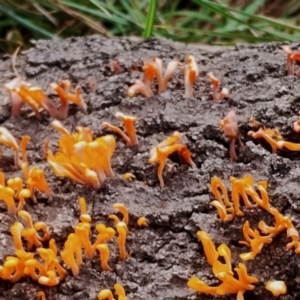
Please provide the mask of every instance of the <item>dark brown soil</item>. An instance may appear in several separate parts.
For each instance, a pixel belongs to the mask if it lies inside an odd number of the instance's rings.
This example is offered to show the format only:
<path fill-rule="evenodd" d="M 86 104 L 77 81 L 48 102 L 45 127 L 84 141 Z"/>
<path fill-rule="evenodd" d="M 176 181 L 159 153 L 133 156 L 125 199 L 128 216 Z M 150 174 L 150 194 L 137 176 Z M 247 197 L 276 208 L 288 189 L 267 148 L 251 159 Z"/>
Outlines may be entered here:
<path fill-rule="evenodd" d="M 120 124 L 112 115 L 118 111 L 139 117 L 137 128 L 140 143 L 139 147 L 128 148 L 119 137 L 112 164 L 117 176 L 107 181 L 101 190 L 97 191 L 75 184 L 68 179 L 56 177 L 42 158 L 44 140 L 49 137 L 51 149 L 55 151 L 59 135 L 49 124 L 51 120 L 45 114 L 41 123 L 33 117 L 28 117 L 30 108 L 23 109 L 21 118 L 10 118 L 10 103 L 5 90 L 0 89 L 0 123 L 7 128 L 19 139 L 26 134 L 31 136 L 28 155 L 30 163 L 46 170 L 47 178 L 55 195 L 50 202 L 45 195 L 38 194 L 38 204 L 27 203 L 25 209 L 32 214 L 34 221 L 44 221 L 50 226 L 52 235 L 61 247 L 79 218 L 78 197 L 85 197 L 94 224 L 101 222 L 112 225 L 106 216 L 113 212 L 112 203 L 121 202 L 127 206 L 130 213 L 129 236 L 126 244 L 132 257 L 119 263 L 116 242 L 111 243 L 113 272 L 101 272 L 98 257 L 91 261 L 86 261 L 77 278 L 70 275 L 57 287 L 45 288 L 27 278 L 14 285 L 0 281 L 0 299 L 18 300 L 23 299 L 37 299 L 36 292 L 44 289 L 48 300 L 87 299 L 96 299 L 96 295 L 102 288 L 112 288 L 115 282 L 123 283 L 128 299 L 137 300 L 236 299 L 236 295 L 216 297 L 196 293 L 187 287 L 187 281 L 194 274 L 209 284 L 214 282 L 212 271 L 205 258 L 202 247 L 196 236 L 197 230 L 204 230 L 209 233 L 216 244 L 225 243 L 232 249 L 234 267 L 240 261 L 238 255 L 249 250 L 237 242 L 243 239 L 242 224 L 249 219 L 252 227 L 256 227 L 259 220 L 269 220 L 268 214 L 262 210 L 246 211 L 245 217 L 226 223 L 219 221 L 216 210 L 208 205 L 213 198 L 209 190 L 210 179 L 215 174 L 228 183 L 229 176 L 240 177 L 249 172 L 257 180 L 268 180 L 271 203 L 283 213 L 292 217 L 295 227 L 300 229 L 299 211 L 300 180 L 299 153 L 285 152 L 273 156 L 268 146 L 247 138 L 248 120 L 252 116 L 269 127 L 278 127 L 286 140 L 300 142 L 300 135 L 293 132 L 291 125 L 297 119 L 300 108 L 300 78 L 285 75 L 285 57 L 277 42 L 255 46 L 240 45 L 228 50 L 205 49 L 200 46 L 186 46 L 163 40 L 136 41 L 125 39 L 104 39 L 97 36 L 50 41 L 37 41 L 32 48 L 18 56 L 17 68 L 26 80 L 43 88 L 55 99 L 56 95 L 49 89 L 49 83 L 67 79 L 82 86 L 84 97 L 88 105 L 88 114 L 84 115 L 76 107 L 72 107 L 68 118 L 63 123 L 71 131 L 78 125 L 90 127 L 96 137 L 108 132 L 100 128 L 103 121 Z M 288 287 L 288 294 L 280 299 L 300 299 L 300 259 L 292 250 L 286 251 L 285 246 L 288 241 L 283 233 L 262 251 L 255 260 L 246 263 L 250 274 L 260 279 L 254 291 L 245 293 L 245 299 L 269 300 L 274 298 L 264 287 L 266 282 L 271 279 L 284 280 Z M 141 67 L 144 61 L 154 56 L 160 57 L 166 62 L 177 58 L 183 66 L 186 55 L 194 55 L 199 65 L 200 75 L 196 85 L 194 99 L 184 99 L 183 70 L 177 71 L 171 82 L 169 92 L 147 99 L 140 96 L 129 99 L 126 92 L 135 79 L 141 77 Z M 180 164 L 179 158 L 170 159 L 164 172 L 165 188 L 161 189 L 158 185 L 155 166 L 148 164 L 149 150 L 175 130 L 182 132 L 197 166 L 195 170 Z M 229 156 L 229 144 L 217 123 L 232 109 L 236 109 L 245 150 L 238 152 L 238 162 L 231 162 Z M 14 250 L 9 230 L 15 219 L 8 216 L 5 207 L 1 202 L 0 227 L 0 258 L 2 263 L 6 255 L 14 255 Z M 210 83 L 206 75 L 209 70 L 213 72 L 230 91 L 230 99 L 218 103 L 212 101 Z M 21 173 L 12 171 L 13 155 L 11 150 L 4 147 L 0 165 L 9 179 Z M 1 85 L 13 78 L 9 55 L 0 57 L 0 81 Z M 147 229 L 137 228 L 136 221 L 139 216 L 146 216 L 150 225 Z M 113 75 L 111 64 L 116 56 L 122 69 L 119 75 Z M 132 182 L 124 182 L 120 176 L 126 172 L 132 172 L 138 178 Z M 299 42 L 293 45 L 294 50 L 300 46 Z M 129 71 L 137 65 L 139 71 Z"/>

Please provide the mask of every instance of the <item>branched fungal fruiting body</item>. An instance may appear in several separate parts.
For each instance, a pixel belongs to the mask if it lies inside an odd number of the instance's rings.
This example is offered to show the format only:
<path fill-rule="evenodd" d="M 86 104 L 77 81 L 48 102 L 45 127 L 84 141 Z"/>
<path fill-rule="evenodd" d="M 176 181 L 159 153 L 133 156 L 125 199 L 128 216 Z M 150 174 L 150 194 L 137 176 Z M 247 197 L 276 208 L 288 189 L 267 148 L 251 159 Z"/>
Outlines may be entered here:
<path fill-rule="evenodd" d="M 54 154 L 50 151 L 48 151 L 47 160 L 54 172 L 58 176 L 67 176 L 79 184 L 86 185 L 98 190 L 102 185 L 106 178 L 114 176 L 110 161 L 116 146 L 116 141 L 112 135 L 103 136 L 94 140 L 91 132 L 89 128 L 79 127 L 76 128 L 77 132 L 72 134 L 67 134 L 68 132 L 57 120 L 54 125 L 62 134 L 59 143 L 60 151 Z M 94 159 L 96 157 L 99 159 Z"/>
<path fill-rule="evenodd" d="M 49 85 L 58 95 L 60 99 L 61 103 L 60 107 L 57 109 L 53 102 L 50 99 L 43 91 L 40 87 L 34 87 L 29 84 L 25 82 L 20 78 L 16 78 L 4 86 L 4 87 L 9 93 L 10 98 L 12 106 L 12 116 L 19 116 L 22 108 L 26 102 L 33 110 L 38 120 L 41 120 L 40 111 L 40 107 L 49 113 L 51 117 L 62 120 L 66 118 L 68 113 L 69 105 L 69 101 L 77 105 L 86 113 L 87 108 L 86 104 L 82 98 L 81 93 L 81 86 L 76 86 L 75 90 L 75 94 L 70 93 L 71 82 L 68 80 L 62 80 L 59 84 L 53 83 Z"/>
<path fill-rule="evenodd" d="M 219 89 L 220 83 L 219 79 L 218 79 L 214 76 L 212 72 L 210 72 L 206 75 L 210 78 L 212 84 L 213 90 L 213 100 L 218 101 L 220 101 L 229 96 L 229 92 L 227 88 L 222 88 L 220 92 L 218 91 Z"/>
<path fill-rule="evenodd" d="M 159 166 L 157 171 L 157 175 L 160 183 L 160 187 L 163 188 L 164 186 L 164 181 L 162 175 L 164 167 L 165 167 L 168 156 L 175 152 L 178 152 L 180 156 L 184 161 L 193 168 L 197 168 L 191 157 L 191 154 L 186 145 L 181 143 L 181 135 L 179 132 L 175 131 L 172 136 L 169 137 L 150 150 L 150 157 L 148 162 L 152 164 L 158 162 L 159 162 Z"/>
<path fill-rule="evenodd" d="M 248 275 L 247 270 L 245 265 L 241 263 L 234 269 L 238 275 L 238 279 L 234 277 L 231 265 L 231 250 L 224 244 L 222 244 L 216 249 L 210 237 L 207 233 L 203 231 L 199 231 L 197 234 L 203 245 L 205 254 L 207 259 L 209 263 L 212 267 L 213 275 L 221 281 L 220 285 L 213 287 L 211 287 L 206 284 L 197 277 L 193 277 L 188 281 L 187 285 L 192 289 L 198 292 L 215 295 L 223 295 L 229 293 L 233 293 L 237 294 L 237 300 L 244 300 L 243 294 L 248 290 L 253 290 L 254 288 L 253 282 L 254 283 L 258 282 L 258 279 L 254 277 Z M 222 256 L 225 263 L 223 263 L 218 259 Z"/>
<path fill-rule="evenodd" d="M 118 118 L 123 122 L 123 125 L 125 129 L 126 133 L 125 133 L 119 128 L 107 122 L 103 122 L 101 126 L 108 128 L 113 131 L 119 134 L 126 142 L 128 146 L 134 146 L 138 144 L 138 138 L 136 134 L 136 131 L 134 127 L 134 123 L 138 120 L 136 117 L 126 115 L 120 112 L 118 112 L 114 115 Z"/>

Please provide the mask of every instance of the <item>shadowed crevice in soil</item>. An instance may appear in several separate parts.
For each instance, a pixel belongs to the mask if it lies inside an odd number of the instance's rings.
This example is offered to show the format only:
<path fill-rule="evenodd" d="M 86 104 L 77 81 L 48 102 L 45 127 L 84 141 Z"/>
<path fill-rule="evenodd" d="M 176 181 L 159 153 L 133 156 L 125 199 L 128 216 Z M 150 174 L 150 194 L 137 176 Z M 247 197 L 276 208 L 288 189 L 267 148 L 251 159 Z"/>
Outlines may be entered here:
<path fill-rule="evenodd" d="M 31 49 L 21 53 L 17 60 L 17 68 L 25 80 L 42 87 L 55 102 L 57 96 L 49 89 L 49 83 L 69 78 L 74 85 L 80 84 L 89 109 L 86 116 L 72 105 L 68 118 L 62 123 L 72 132 L 76 126 L 89 126 L 96 137 L 110 132 L 100 126 L 104 120 L 120 127 L 120 123 L 113 115 L 118 111 L 138 117 L 137 128 L 140 146 L 129 148 L 118 136 L 116 150 L 111 163 L 117 177 L 106 181 L 101 190 L 96 191 L 75 184 L 66 178 L 57 178 L 43 159 L 43 143 L 48 137 L 52 151 L 57 150 L 57 141 L 60 135 L 48 124 L 52 121 L 44 113 L 42 122 L 28 116 L 32 111 L 27 107 L 23 109 L 21 117 L 10 118 L 10 105 L 8 95 L 1 88 L 0 124 L 10 130 L 19 140 L 23 134 L 32 136 L 27 149 L 29 162 L 46 170 L 46 175 L 55 196 L 49 202 L 46 196 L 38 193 L 38 204 L 27 203 L 25 209 L 32 214 L 33 219 L 46 222 L 61 249 L 79 216 L 78 197 L 85 197 L 94 225 L 100 222 L 113 225 L 106 217 L 113 212 L 112 205 L 117 202 L 124 203 L 130 211 L 129 236 L 126 244 L 131 257 L 118 263 L 118 252 L 115 240 L 110 243 L 112 272 L 101 272 L 98 256 L 91 261 L 86 261 L 78 277 L 68 276 L 64 282 L 53 288 L 42 287 L 26 278 L 14 285 L 0 281 L 0 299 L 37 299 L 36 292 L 41 289 L 45 290 L 48 300 L 87 299 L 96 299 L 96 295 L 102 288 L 112 288 L 116 281 L 123 283 L 129 299 L 187 300 L 236 299 L 235 295 L 220 297 L 197 294 L 186 287 L 187 280 L 194 274 L 209 284 L 217 284 L 196 236 L 197 230 L 204 230 L 209 233 L 216 244 L 225 243 L 232 249 L 234 267 L 240 262 L 238 255 L 249 250 L 237 242 L 243 239 L 242 226 L 247 219 L 255 229 L 260 220 L 272 222 L 268 214 L 262 210 L 246 211 L 245 217 L 236 219 L 231 223 L 223 223 L 218 220 L 216 211 L 209 206 L 212 196 L 208 190 L 211 176 L 217 175 L 229 185 L 228 176 L 240 177 L 247 173 L 252 174 L 256 180 L 268 180 L 268 189 L 272 204 L 285 214 L 291 216 L 296 228 L 300 229 L 299 211 L 300 175 L 299 163 L 300 154 L 284 151 L 276 155 L 271 154 L 269 146 L 246 136 L 249 129 L 248 120 L 252 116 L 270 128 L 278 127 L 286 140 L 300 143 L 300 136 L 292 131 L 291 124 L 297 119 L 300 108 L 300 79 L 285 75 L 285 56 L 277 43 L 272 43 L 255 46 L 238 45 L 230 49 L 213 48 L 209 51 L 201 46 L 188 46 L 164 40 L 139 41 L 122 38 L 106 39 L 96 36 L 50 41 L 36 41 Z M 252 261 L 246 263 L 250 274 L 260 279 L 254 291 L 245 293 L 245 299 L 275 299 L 263 286 L 269 279 L 284 280 L 288 287 L 288 294 L 280 299 L 300 299 L 299 275 L 300 271 L 299 258 L 291 251 L 286 251 L 287 238 L 282 233 Z M 141 77 L 142 64 L 154 56 L 162 58 L 165 63 L 173 59 L 179 60 L 182 66 L 175 74 L 166 93 L 146 99 L 141 96 L 127 98 L 127 89 L 136 79 Z M 156 167 L 148 164 L 149 150 L 176 130 L 181 131 L 197 166 L 195 170 L 181 164 L 177 156 L 169 160 L 164 172 L 165 188 L 159 189 L 156 173 Z M 217 123 L 232 109 L 236 110 L 245 149 L 238 152 L 238 162 L 231 162 L 229 158 L 229 144 Z M 194 55 L 198 63 L 200 74 L 195 87 L 195 98 L 184 99 L 184 82 L 182 68 L 186 55 Z M 7 215 L 5 206 L 0 203 L 0 258 L 2 263 L 6 255 L 13 255 L 14 250 L 9 228 L 16 220 Z M 213 72 L 230 91 L 230 99 L 217 103 L 212 100 L 210 83 L 206 75 L 209 70 Z M 4 147 L 0 164 L 7 177 L 21 176 L 20 172 L 12 171 L 13 157 L 11 150 Z M 2 85 L 14 77 L 8 55 L 0 57 L 0 84 Z M 136 221 L 142 215 L 149 220 L 149 227 L 145 229 L 137 228 Z M 124 182 L 120 176 L 126 172 L 131 172 L 138 178 L 132 182 Z M 116 57 L 120 64 L 120 74 L 113 75 L 112 63 Z M 300 44 L 295 42 L 292 49 L 297 49 Z"/>

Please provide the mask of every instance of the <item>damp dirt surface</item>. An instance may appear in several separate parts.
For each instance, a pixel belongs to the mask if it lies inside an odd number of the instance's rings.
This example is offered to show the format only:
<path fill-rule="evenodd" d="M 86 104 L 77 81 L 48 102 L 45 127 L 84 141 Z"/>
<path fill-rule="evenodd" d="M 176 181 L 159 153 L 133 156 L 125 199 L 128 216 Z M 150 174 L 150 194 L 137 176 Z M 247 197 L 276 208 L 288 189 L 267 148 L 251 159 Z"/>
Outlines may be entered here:
<path fill-rule="evenodd" d="M 269 214 L 261 209 L 249 210 L 244 208 L 245 216 L 226 223 L 219 220 L 216 210 L 208 204 L 214 199 L 209 187 L 211 178 L 217 174 L 230 189 L 229 176 L 241 177 L 245 174 L 253 174 L 255 181 L 267 180 L 270 202 L 282 213 L 291 217 L 296 228 L 300 231 L 300 183 L 299 152 L 280 151 L 276 156 L 267 145 L 246 135 L 249 130 L 248 120 L 252 116 L 270 128 L 278 127 L 286 141 L 300 142 L 300 135 L 292 131 L 292 123 L 297 120 L 300 107 L 300 79 L 294 76 L 286 76 L 285 55 L 276 42 L 254 46 L 238 45 L 228 49 L 192 45 L 188 46 L 164 40 L 141 41 L 123 38 L 106 39 L 96 36 L 82 38 L 71 38 L 66 40 L 36 41 L 30 49 L 20 53 L 17 60 L 17 68 L 24 79 L 34 85 L 41 86 L 55 102 L 56 96 L 49 87 L 50 83 L 70 78 L 74 86 L 80 83 L 89 114 L 84 114 L 76 106 L 71 106 L 68 118 L 62 122 L 71 132 L 78 126 L 89 126 L 97 137 L 111 132 L 101 127 L 102 122 L 107 121 L 119 126 L 119 120 L 113 116 L 118 111 L 138 117 L 137 130 L 140 146 L 130 147 L 117 135 L 117 147 L 112 159 L 112 166 L 116 176 L 107 180 L 99 191 L 75 184 L 69 179 L 55 176 L 49 166 L 43 159 L 43 144 L 46 139 L 50 140 L 50 149 L 55 153 L 60 134 L 50 126 L 51 119 L 43 112 L 41 123 L 31 114 L 31 110 L 25 105 L 20 117 L 10 118 L 10 103 L 6 90 L 0 89 L 0 124 L 8 128 L 19 141 L 24 134 L 31 137 L 28 147 L 28 158 L 31 166 L 37 166 L 45 170 L 47 179 L 54 193 L 53 199 L 37 192 L 37 204 L 27 201 L 25 208 L 32 216 L 34 221 L 47 222 L 60 250 L 78 221 L 79 215 L 78 198 L 85 197 L 93 226 L 101 222 L 113 226 L 107 216 L 114 212 L 112 205 L 117 202 L 124 203 L 130 211 L 129 233 L 126 246 L 131 257 L 119 263 L 116 239 L 109 243 L 111 254 L 110 262 L 113 272 L 101 271 L 98 254 L 93 260 L 85 260 L 78 277 L 73 277 L 70 272 L 66 279 L 54 288 L 40 286 L 27 277 L 14 284 L 0 281 L 0 299 L 16 300 L 20 299 L 29 300 L 38 299 L 36 292 L 43 289 L 48 300 L 63 300 L 96 299 L 99 291 L 105 288 L 112 289 L 116 281 L 123 284 L 129 300 L 156 300 L 236 299 L 236 295 L 214 296 L 197 293 L 187 287 L 187 280 L 195 275 L 208 284 L 217 284 L 196 234 L 200 229 L 208 232 L 217 246 L 225 242 L 231 250 L 233 267 L 240 263 L 239 254 L 248 252 L 249 248 L 238 243 L 243 238 L 242 227 L 247 219 L 253 229 L 261 219 L 273 224 Z M 286 251 L 285 246 L 289 241 L 285 234 L 281 233 L 253 260 L 246 262 L 249 274 L 260 279 L 254 290 L 245 293 L 245 299 L 276 299 L 264 287 L 268 280 L 282 280 L 287 283 L 288 294 L 280 298 L 285 300 L 300 299 L 300 258 L 292 250 Z M 127 88 L 138 78 L 142 78 L 142 63 L 155 56 L 163 59 L 164 64 L 173 59 L 179 60 L 181 65 L 170 82 L 168 92 L 147 99 L 139 95 L 132 98 L 127 97 Z M 197 168 L 193 169 L 181 163 L 176 154 L 169 159 L 164 171 L 165 188 L 160 188 L 156 174 L 157 166 L 148 164 L 149 150 L 176 130 L 183 134 L 183 141 L 188 145 Z M 232 108 L 236 111 L 242 140 L 245 146 L 243 150 L 237 147 L 238 161 L 232 162 L 229 156 L 229 142 L 217 124 Z M 17 219 L 8 215 L 3 201 L 0 206 L 0 259 L 2 264 L 6 256 L 15 254 L 9 228 Z M 184 98 L 184 81 L 182 69 L 186 55 L 194 55 L 199 67 L 199 77 L 195 86 L 194 99 Z M 230 99 L 220 102 L 213 102 L 210 83 L 206 74 L 212 70 L 230 92 Z M 23 175 L 13 169 L 13 151 L 4 146 L 0 163 L 7 179 Z M 1 55 L 0 60 L 0 85 L 14 78 L 9 55 Z M 148 218 L 149 228 L 138 228 L 136 223 L 140 215 Z M 136 175 L 136 180 L 128 183 L 121 178 L 126 171 Z M 117 57 L 120 65 L 120 74 L 114 74 L 112 64 Z M 294 43 L 292 49 L 299 49 L 300 43 Z M 97 233 L 93 227 L 93 240 Z"/>

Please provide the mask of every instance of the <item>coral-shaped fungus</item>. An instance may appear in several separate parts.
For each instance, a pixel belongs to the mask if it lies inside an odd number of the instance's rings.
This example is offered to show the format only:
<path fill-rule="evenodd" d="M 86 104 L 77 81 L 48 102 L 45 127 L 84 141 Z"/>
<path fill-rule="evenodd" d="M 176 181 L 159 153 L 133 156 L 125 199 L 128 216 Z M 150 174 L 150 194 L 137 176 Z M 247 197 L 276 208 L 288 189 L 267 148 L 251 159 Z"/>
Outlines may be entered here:
<path fill-rule="evenodd" d="M 300 151 L 300 144 L 298 143 L 294 143 L 286 141 L 284 141 L 282 136 L 277 128 L 271 129 L 272 128 L 267 128 L 262 124 L 261 123 L 256 121 L 252 116 L 249 121 L 249 125 L 255 129 L 259 128 L 256 132 L 252 131 L 248 131 L 248 136 L 250 136 L 256 139 L 259 138 L 263 138 L 270 145 L 272 149 L 272 153 L 277 153 L 277 149 L 281 150 L 285 148 L 292 151 Z M 296 128 L 297 130 L 297 124 L 294 123 L 294 129 Z"/>
<path fill-rule="evenodd" d="M 69 80 L 62 80 L 59 84 L 53 83 L 49 86 L 58 94 L 61 104 L 59 108 L 57 108 L 47 95 L 44 92 L 40 87 L 35 87 L 28 83 L 23 81 L 21 78 L 17 77 L 8 83 L 3 86 L 9 93 L 10 98 L 12 107 L 12 116 L 16 116 L 20 115 L 21 109 L 26 102 L 33 110 L 37 118 L 37 119 L 41 120 L 40 109 L 47 111 L 51 117 L 58 119 L 64 119 L 67 117 L 69 106 L 69 102 L 73 103 L 80 107 L 86 113 L 86 105 L 81 95 L 81 89 L 80 85 L 75 88 L 75 94 L 70 93 L 71 83 Z"/>
<path fill-rule="evenodd" d="M 41 222 L 33 223 L 30 215 L 24 211 L 20 211 L 19 216 L 25 219 L 27 226 L 25 229 L 21 222 L 15 222 L 11 227 L 10 231 L 13 237 L 14 245 L 16 250 L 15 252 L 16 256 L 7 256 L 4 263 L 0 268 L 0 278 L 6 280 L 13 282 L 16 282 L 24 276 L 28 276 L 43 285 L 52 286 L 59 284 L 64 279 L 67 274 L 66 270 L 60 265 L 57 256 L 57 249 L 54 240 L 50 240 L 48 249 L 40 247 L 41 243 L 49 239 L 50 235 L 46 224 Z M 23 240 L 27 242 L 28 249 L 31 249 L 33 246 L 38 247 L 36 250 L 41 259 L 34 259 L 35 254 L 30 252 L 26 252 L 23 247 Z M 45 234 L 40 235 L 40 231 Z M 43 259 L 44 263 L 41 262 Z"/>
<path fill-rule="evenodd" d="M 107 122 L 102 122 L 102 126 L 107 128 L 119 134 L 126 142 L 128 146 L 133 146 L 138 144 L 138 139 L 134 125 L 134 124 L 138 119 L 135 117 L 126 115 L 120 112 L 118 112 L 114 115 L 118 118 L 123 122 L 123 125 L 125 129 L 126 133 L 125 133 L 119 128 Z"/>
<path fill-rule="evenodd" d="M 236 151 L 235 150 L 235 145 L 237 141 L 241 148 L 243 148 L 243 146 L 242 142 L 240 138 L 239 130 L 237 120 L 236 114 L 234 110 L 231 110 L 226 116 L 226 117 L 219 122 L 220 127 L 224 130 L 224 135 L 230 139 L 230 156 L 233 161 L 237 159 Z"/>
<path fill-rule="evenodd" d="M 162 176 L 163 170 L 166 164 L 168 156 L 176 152 L 178 152 L 182 160 L 193 168 L 197 168 L 191 157 L 191 154 L 186 145 L 182 143 L 181 138 L 181 134 L 177 131 L 175 131 L 172 136 L 169 137 L 150 150 L 150 154 L 149 163 L 153 164 L 154 163 L 158 162 L 159 166 L 157 171 L 157 175 L 160 183 L 160 187 L 163 188 L 164 186 L 164 181 Z"/>
<path fill-rule="evenodd" d="M 107 178 L 114 176 L 111 166 L 111 158 L 115 149 L 116 141 L 112 135 L 108 135 L 93 139 L 92 131 L 88 128 L 82 127 L 77 127 L 75 133 L 71 134 L 57 121 L 53 121 L 52 125 L 63 134 L 59 140 L 59 151 L 54 154 L 49 150 L 47 154 L 47 160 L 54 172 L 58 176 L 65 176 L 70 178 L 78 184 L 87 185 L 95 189 L 99 189 Z"/>
<path fill-rule="evenodd" d="M 231 266 L 231 251 L 226 244 L 222 244 L 216 249 L 210 237 L 206 232 L 202 231 L 198 231 L 197 234 L 198 237 L 202 243 L 204 250 L 204 252 L 208 262 L 212 267 L 213 275 L 221 281 L 220 285 L 216 286 L 209 286 L 202 281 L 198 277 L 193 277 L 188 281 L 187 285 L 192 289 L 198 292 L 215 295 L 237 294 L 237 300 L 243 300 L 244 298 L 243 294 L 248 290 L 252 290 L 256 287 L 252 284 L 258 282 L 258 279 L 254 277 L 248 275 L 246 266 L 241 263 L 235 269 L 238 278 L 235 277 Z M 220 258 L 222 258 L 224 262 L 221 262 Z"/>
<path fill-rule="evenodd" d="M 269 197 L 267 191 L 267 181 L 259 181 L 257 185 L 257 191 L 254 185 L 254 181 L 252 175 L 246 175 L 241 179 L 239 179 L 232 177 L 230 179 L 232 187 L 231 197 L 232 201 L 230 201 L 227 190 L 223 182 L 218 177 L 214 176 L 211 181 L 211 190 L 216 200 L 212 201 L 210 204 L 216 208 L 221 220 L 226 221 L 231 221 L 236 216 L 244 216 L 244 212 L 240 209 L 240 200 L 242 199 L 246 207 L 249 209 L 260 207 L 265 210 L 273 216 L 275 221 L 273 226 L 268 226 L 264 221 L 260 221 L 258 225 L 258 229 L 251 229 L 248 221 L 246 221 L 243 227 L 243 233 L 246 241 L 240 241 L 240 243 L 245 245 L 252 249 L 250 252 L 241 254 L 240 257 L 244 260 L 249 260 L 255 258 L 262 250 L 264 246 L 271 243 L 274 237 L 283 231 L 286 231 L 287 237 L 293 240 L 286 245 L 286 249 L 292 249 L 293 247 L 296 254 L 300 253 L 300 249 L 299 234 L 293 225 L 291 219 L 287 216 L 282 215 L 276 208 L 272 207 L 269 201 Z"/>
<path fill-rule="evenodd" d="M 96 253 L 97 249 L 100 253 L 100 263 L 103 270 L 111 271 L 112 269 L 109 267 L 108 262 L 110 254 L 108 246 L 105 243 L 110 240 L 115 236 L 115 231 L 112 227 L 107 227 L 103 224 L 97 224 L 96 229 L 98 233 L 96 240 L 94 244 L 92 244 L 90 239 L 91 233 L 91 217 L 88 215 L 86 207 L 86 202 L 84 198 L 79 198 L 79 204 L 81 213 L 80 216 L 80 221 L 74 228 L 74 233 L 69 234 L 68 238 L 64 245 L 64 249 L 61 253 L 62 259 L 67 266 L 70 267 L 73 274 L 73 276 L 78 276 L 80 268 L 83 262 L 83 257 L 82 248 L 84 251 L 84 256 L 90 259 L 92 259 Z"/>
<path fill-rule="evenodd" d="M 185 96 L 189 98 L 192 98 L 194 89 L 193 87 L 197 79 L 199 74 L 198 67 L 196 61 L 194 57 L 190 55 L 186 57 L 186 65 L 184 66 L 184 70 L 185 90 Z"/>
<path fill-rule="evenodd" d="M 130 86 L 128 90 L 128 95 L 131 97 L 138 93 L 139 93 L 146 97 L 150 97 L 154 95 L 151 89 L 151 85 L 156 77 L 158 84 L 158 93 L 166 92 L 167 88 L 167 85 L 173 74 L 178 67 L 179 63 L 178 61 L 172 61 L 168 63 L 167 68 L 163 75 L 163 67 L 162 60 L 155 57 L 150 61 L 145 62 L 143 67 L 144 75 L 142 80 L 136 80 L 134 85 Z"/>
<path fill-rule="evenodd" d="M 229 92 L 227 88 L 222 88 L 220 92 L 219 91 L 220 84 L 220 80 L 214 76 L 215 75 L 211 72 L 210 71 L 207 75 L 211 81 L 213 90 L 213 100 L 218 101 L 220 101 L 229 96 Z"/>
<path fill-rule="evenodd" d="M 17 177 L 7 180 L 7 184 L 5 186 L 5 180 L 4 173 L 0 172 L 0 200 L 4 201 L 7 207 L 8 213 L 11 215 L 15 215 L 18 211 L 22 210 L 25 204 L 25 198 L 27 198 L 31 197 L 31 193 L 29 189 L 23 188 L 23 183 L 21 178 Z M 16 200 L 20 201 L 19 202 L 17 206 L 16 205 Z"/>

